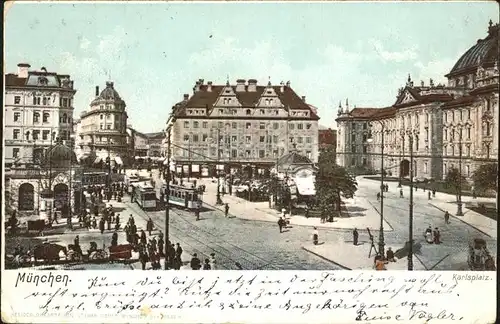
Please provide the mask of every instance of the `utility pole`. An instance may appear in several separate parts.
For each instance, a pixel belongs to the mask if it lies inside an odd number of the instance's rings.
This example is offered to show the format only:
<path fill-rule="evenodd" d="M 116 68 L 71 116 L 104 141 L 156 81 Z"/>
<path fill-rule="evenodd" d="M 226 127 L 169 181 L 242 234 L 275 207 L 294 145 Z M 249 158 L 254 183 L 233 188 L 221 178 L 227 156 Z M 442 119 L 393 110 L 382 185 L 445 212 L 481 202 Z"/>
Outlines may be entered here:
<path fill-rule="evenodd" d="M 166 201 L 165 206 L 165 247 L 167 250 L 169 239 L 169 215 L 170 207 L 169 203 L 170 187 L 170 170 L 171 148 L 171 125 L 168 125 L 167 130 L 167 157 L 166 188 L 165 197 Z M 165 257 L 164 264 L 164 269 L 168 271 L 168 266 L 167 257 Z"/>
<path fill-rule="evenodd" d="M 380 201 L 380 213 L 379 246 L 379 252 L 385 259 L 385 255 L 384 228 L 384 174 L 384 145 L 385 125 L 383 122 L 379 121 L 381 125 L 381 173 L 380 194 L 381 192 Z"/>
<path fill-rule="evenodd" d="M 413 135 L 410 133 L 408 133 L 409 137 L 410 155 L 410 191 L 409 214 L 409 240 L 408 263 L 408 270 L 413 270 L 413 166 L 414 168 L 413 161 Z"/>
<path fill-rule="evenodd" d="M 401 151 L 400 155 L 399 172 L 399 179 L 398 188 L 401 188 L 402 186 L 402 180 L 403 176 L 402 171 L 402 163 L 404 158 L 405 142 L 404 132 L 401 133 L 402 147 L 402 153 Z"/>
<path fill-rule="evenodd" d="M 457 211 L 456 216 L 462 216 L 464 215 L 462 209 L 462 201 L 461 197 L 462 193 L 462 128 L 459 128 L 459 171 L 458 188 L 458 192 Z"/>
<path fill-rule="evenodd" d="M 220 172 L 218 166 L 219 168 L 220 158 L 220 130 L 218 127 L 217 132 L 217 163 L 216 167 L 217 183 L 217 188 L 216 205 L 223 205 L 220 194 Z"/>

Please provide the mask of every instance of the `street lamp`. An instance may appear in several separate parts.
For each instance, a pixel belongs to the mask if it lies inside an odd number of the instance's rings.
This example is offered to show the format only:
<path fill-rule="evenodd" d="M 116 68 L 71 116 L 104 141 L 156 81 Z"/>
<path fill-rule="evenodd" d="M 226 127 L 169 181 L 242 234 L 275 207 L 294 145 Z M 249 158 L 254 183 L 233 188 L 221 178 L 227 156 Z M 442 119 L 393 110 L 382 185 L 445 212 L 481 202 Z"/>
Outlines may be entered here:
<path fill-rule="evenodd" d="M 377 120 L 377 121 L 381 126 L 381 155 L 380 153 L 381 166 L 380 197 L 380 213 L 379 244 L 378 242 L 379 248 L 379 252 L 382 257 L 385 257 L 385 252 L 384 245 L 385 247 L 384 236 L 384 206 L 383 204 L 384 198 L 384 145 L 385 123 L 381 121 Z M 367 143 L 372 143 L 373 139 L 370 132 L 367 139 Z M 370 127 L 371 129 L 371 124 Z"/>
<path fill-rule="evenodd" d="M 169 213 L 170 207 L 169 203 L 170 187 L 170 172 L 171 150 L 171 128 L 172 124 L 168 123 L 169 124 L 166 130 L 167 134 L 166 133 L 167 139 L 167 155 L 166 159 L 167 163 L 166 179 L 165 200 L 166 200 L 165 207 L 165 247 L 167 250 L 167 245 L 169 241 Z M 164 264 L 164 269 L 168 271 L 168 266 L 167 257 L 165 257 Z M 173 117 L 171 115 L 169 119 Z"/>
<path fill-rule="evenodd" d="M 460 131 L 452 130 L 457 133 L 458 133 L 459 139 L 458 143 L 459 147 L 459 168 L 458 166 L 459 171 L 458 188 L 457 211 L 456 216 L 463 216 L 462 203 L 462 151 L 462 147 L 463 143 L 462 142 L 462 126 L 458 124 L 459 130 Z"/>
<path fill-rule="evenodd" d="M 413 190 L 413 179 L 414 169 L 413 171 L 414 166 L 413 161 L 413 140 L 414 140 L 412 131 L 408 130 L 407 133 L 409 137 L 410 163 L 410 173 L 409 171 L 410 179 L 410 191 L 409 214 L 409 239 L 408 262 L 408 270 L 413 270 Z"/>
<path fill-rule="evenodd" d="M 402 148 L 400 155 L 399 175 L 399 179 L 398 188 L 402 188 L 402 180 L 403 176 L 402 171 L 402 164 L 404 159 L 405 145 L 405 141 L 404 132 L 405 131 L 401 130 L 401 134 Z"/>
<path fill-rule="evenodd" d="M 222 198 L 221 200 L 220 185 L 220 174 L 219 170 L 220 156 L 220 129 L 218 128 L 216 129 L 217 133 L 217 163 L 216 167 L 217 185 L 217 190 L 216 201 L 216 205 L 223 205 Z"/>

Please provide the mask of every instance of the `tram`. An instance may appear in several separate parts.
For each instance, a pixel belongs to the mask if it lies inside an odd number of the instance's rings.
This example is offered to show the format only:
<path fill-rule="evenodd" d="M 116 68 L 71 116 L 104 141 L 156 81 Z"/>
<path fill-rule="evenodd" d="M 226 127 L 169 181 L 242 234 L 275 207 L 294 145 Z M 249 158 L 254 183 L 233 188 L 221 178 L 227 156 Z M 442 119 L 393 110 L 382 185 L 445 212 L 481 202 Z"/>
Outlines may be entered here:
<path fill-rule="evenodd" d="M 198 189 L 193 186 L 189 185 L 182 185 L 170 184 L 170 194 L 168 200 L 169 204 L 181 207 L 190 210 L 200 209 L 202 207 L 202 203 L 201 196 Z M 163 186 L 163 192 L 166 193 L 166 186 Z"/>
<path fill-rule="evenodd" d="M 134 186 L 140 181 L 140 178 L 139 177 L 135 175 L 130 175 L 132 176 L 127 177 L 126 182 L 127 187 L 127 191 L 130 195 L 134 190 Z"/>
<path fill-rule="evenodd" d="M 154 209 L 158 206 L 156 204 L 157 200 L 155 189 L 150 184 L 144 183 L 137 183 L 132 185 L 134 192 L 134 199 L 137 204 L 143 209 Z"/>

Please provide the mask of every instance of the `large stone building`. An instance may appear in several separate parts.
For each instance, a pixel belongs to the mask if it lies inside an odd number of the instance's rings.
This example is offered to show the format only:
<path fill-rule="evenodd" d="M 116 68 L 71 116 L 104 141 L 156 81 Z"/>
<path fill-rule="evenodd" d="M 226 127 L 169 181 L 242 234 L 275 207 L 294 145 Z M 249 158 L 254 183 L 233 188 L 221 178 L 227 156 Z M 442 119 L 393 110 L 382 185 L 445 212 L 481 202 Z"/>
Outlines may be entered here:
<path fill-rule="evenodd" d="M 261 172 L 272 167 L 280 157 L 293 150 L 317 163 L 318 155 L 318 116 L 314 108 L 307 104 L 304 97 L 299 97 L 290 86 L 289 82 L 278 85 L 257 85 L 257 80 L 237 80 L 236 85 L 213 85 L 211 81 L 206 84 L 201 78 L 194 86 L 192 97 L 185 93 L 184 100 L 172 107 L 175 118 L 172 128 L 172 158 L 175 163 L 174 171 L 204 176 L 215 173 L 216 167 L 228 171 L 244 168 L 250 172 Z"/>
<path fill-rule="evenodd" d="M 392 106 L 385 108 L 356 108 L 352 110 L 339 108 L 337 121 L 338 125 L 337 163 L 347 167 L 364 167 L 380 171 L 382 151 L 382 138 L 384 142 L 383 149 L 384 169 L 397 175 L 409 176 L 410 142 L 414 159 L 414 176 L 418 178 L 443 179 L 450 168 L 461 166 L 461 173 L 468 178 L 478 166 L 490 161 L 497 161 L 498 153 L 499 93 L 498 47 L 499 41 L 499 25 L 490 23 L 487 37 L 480 40 L 462 55 L 447 75 L 448 85 L 436 84 L 431 80 L 427 85 L 422 81 L 416 86 L 409 76 L 405 87 L 399 89 L 397 100 Z M 370 136 L 373 140 L 370 144 L 367 140 Z"/>
<path fill-rule="evenodd" d="M 109 157 L 112 165 L 117 167 L 131 163 L 130 158 L 129 146 L 127 143 L 127 122 L 126 103 L 120 96 L 114 87 L 114 83 L 109 81 L 100 93 L 98 85 L 96 88 L 95 98 L 90 104 L 89 110 L 82 112 L 80 118 L 79 125 L 77 125 L 78 132 L 76 142 L 81 155 L 96 155 L 95 165 L 104 161 Z"/>
<path fill-rule="evenodd" d="M 76 92 L 73 82 L 68 75 L 49 72 L 43 67 L 38 71 L 30 70 L 30 64 L 20 63 L 17 73 L 10 73 L 5 75 L 4 130 L 3 128 L 5 166 L 21 165 L 28 166 L 39 162 L 51 145 L 55 144 L 55 140 L 58 136 L 64 141 L 69 140 L 72 132 L 73 104 L 73 98 Z"/>

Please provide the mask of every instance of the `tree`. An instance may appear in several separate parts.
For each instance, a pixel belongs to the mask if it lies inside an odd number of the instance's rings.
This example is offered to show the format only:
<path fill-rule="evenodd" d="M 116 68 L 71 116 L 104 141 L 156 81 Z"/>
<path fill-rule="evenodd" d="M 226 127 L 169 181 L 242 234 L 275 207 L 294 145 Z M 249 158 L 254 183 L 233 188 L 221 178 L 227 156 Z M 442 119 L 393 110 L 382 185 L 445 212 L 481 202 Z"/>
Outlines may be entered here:
<path fill-rule="evenodd" d="M 480 191 L 478 192 L 483 192 L 491 190 L 497 192 L 498 188 L 498 163 L 487 163 L 489 164 L 484 164 L 478 167 L 473 174 L 472 180 L 474 184 L 475 190 Z"/>
<path fill-rule="evenodd" d="M 316 175 L 315 185 L 316 193 L 316 202 L 321 212 L 322 216 L 326 218 L 327 214 L 334 210 L 340 211 L 341 197 L 348 198 L 352 198 L 357 189 L 357 183 L 354 178 L 354 177 L 349 174 L 346 169 L 335 164 L 335 153 L 331 150 L 326 150 L 320 153 L 318 164 L 318 171 Z"/>
<path fill-rule="evenodd" d="M 458 200 L 459 195 L 462 188 L 467 185 L 467 181 L 466 179 L 460 172 L 457 168 L 451 168 L 446 175 L 445 179 L 445 183 L 455 192 L 457 198 L 457 202 Z"/>

